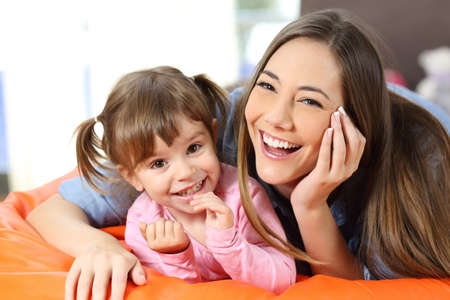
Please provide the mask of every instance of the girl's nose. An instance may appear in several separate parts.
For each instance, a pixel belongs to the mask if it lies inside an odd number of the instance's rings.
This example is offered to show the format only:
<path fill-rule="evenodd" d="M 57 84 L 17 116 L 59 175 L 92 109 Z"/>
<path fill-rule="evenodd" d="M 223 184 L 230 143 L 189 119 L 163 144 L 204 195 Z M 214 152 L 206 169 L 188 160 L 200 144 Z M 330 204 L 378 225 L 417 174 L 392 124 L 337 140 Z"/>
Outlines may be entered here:
<path fill-rule="evenodd" d="M 189 161 L 188 159 L 182 158 L 177 161 L 176 172 L 176 176 L 177 180 L 181 181 L 185 180 L 189 180 L 191 176 L 195 173 L 196 169 Z"/>

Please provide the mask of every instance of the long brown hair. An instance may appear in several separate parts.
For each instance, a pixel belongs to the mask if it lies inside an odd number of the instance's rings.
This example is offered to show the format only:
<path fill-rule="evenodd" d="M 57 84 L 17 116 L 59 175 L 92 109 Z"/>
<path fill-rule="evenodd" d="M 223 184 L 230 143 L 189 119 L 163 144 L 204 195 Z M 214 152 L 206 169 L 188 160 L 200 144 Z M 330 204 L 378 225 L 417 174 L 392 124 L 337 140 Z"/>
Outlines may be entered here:
<path fill-rule="evenodd" d="M 188 77 L 174 67 L 163 66 L 150 69 L 128 73 L 119 80 L 110 93 L 103 110 L 97 117 L 86 120 L 77 127 L 76 153 L 79 171 L 93 188 L 102 193 L 105 192 L 98 188 L 96 182 L 108 180 L 100 169 L 115 169 L 109 162 L 115 165 L 120 165 L 132 172 L 139 163 L 151 155 L 153 151 L 154 135 L 160 136 L 169 146 L 178 134 L 177 123 L 180 114 L 184 115 L 193 120 L 203 122 L 213 138 L 214 136 L 213 121 L 216 117 L 216 108 L 221 111 L 220 115 L 225 116 L 227 101 L 227 93 L 204 75 L 199 75 Z M 98 120 L 103 126 L 103 136 L 100 140 L 93 128 Z"/>
<path fill-rule="evenodd" d="M 275 37 L 257 66 L 254 74 L 250 80 L 239 104 L 235 128 L 239 128 L 238 147 L 238 163 L 241 200 L 252 224 L 262 237 L 273 246 L 298 258 L 310 261 L 309 255 L 290 245 L 279 245 L 280 239 L 259 218 L 249 196 L 247 185 L 248 168 L 247 157 L 253 150 L 244 114 L 246 103 L 258 77 L 273 54 L 285 43 L 296 38 L 305 37 L 325 43 L 334 54 L 340 64 L 346 111 L 366 139 L 366 144 L 359 170 L 330 196 L 330 202 L 345 196 L 342 203 L 351 222 L 362 224 L 362 239 L 358 253 L 360 260 L 367 264 L 372 274 L 380 278 L 392 276 L 385 268 L 378 268 L 380 260 L 391 270 L 404 276 L 423 277 L 445 277 L 450 275 L 449 266 L 450 233 L 449 214 L 450 173 L 449 136 L 442 126 L 430 113 L 387 90 L 382 63 L 378 50 L 369 39 L 373 32 L 359 20 L 342 10 L 324 10 L 305 15 L 288 25 Z M 351 189 L 352 183 L 359 180 L 363 185 L 359 193 Z"/>

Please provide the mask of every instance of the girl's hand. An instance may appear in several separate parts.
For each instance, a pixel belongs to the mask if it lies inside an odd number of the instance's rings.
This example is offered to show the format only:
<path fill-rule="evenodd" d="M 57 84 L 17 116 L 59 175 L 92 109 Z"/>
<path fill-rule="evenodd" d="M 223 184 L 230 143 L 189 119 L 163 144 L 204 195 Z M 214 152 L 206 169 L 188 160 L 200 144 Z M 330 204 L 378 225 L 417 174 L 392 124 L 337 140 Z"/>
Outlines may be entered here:
<path fill-rule="evenodd" d="M 233 227 L 234 223 L 234 215 L 231 209 L 218 197 L 212 192 L 196 196 L 195 196 L 194 200 L 190 202 L 190 203 L 196 211 L 201 211 L 206 210 L 206 226 L 221 230 L 226 229 Z"/>
<path fill-rule="evenodd" d="M 141 223 L 139 224 L 141 232 L 149 247 L 153 250 L 162 253 L 176 253 L 184 251 L 189 245 L 190 241 L 188 237 L 184 231 L 183 227 L 181 223 L 161 218 L 154 223 L 149 224 Z"/>
<path fill-rule="evenodd" d="M 129 275 L 134 283 L 140 285 L 144 284 L 146 280 L 144 271 L 138 259 L 131 253 L 124 248 L 118 241 L 115 245 L 110 244 L 103 246 L 97 246 L 89 250 L 76 258 L 66 278 L 65 287 L 65 300 L 73 300 L 76 291 L 76 299 L 79 300 L 89 299 L 92 285 L 92 300 L 102 300 L 106 298 L 109 281 L 111 280 L 111 300 L 122 300 L 125 292 L 128 276 Z"/>
<path fill-rule="evenodd" d="M 328 197 L 333 190 L 352 175 L 358 169 L 359 163 L 363 153 L 365 144 L 365 138 L 361 133 L 354 125 L 341 106 L 338 111 L 334 112 L 331 117 L 331 127 L 326 130 L 324 134 L 319 152 L 317 164 L 310 174 L 309 174 L 298 183 L 291 195 L 291 202 L 295 210 L 304 209 L 309 210 L 319 208 L 324 206 Z"/>

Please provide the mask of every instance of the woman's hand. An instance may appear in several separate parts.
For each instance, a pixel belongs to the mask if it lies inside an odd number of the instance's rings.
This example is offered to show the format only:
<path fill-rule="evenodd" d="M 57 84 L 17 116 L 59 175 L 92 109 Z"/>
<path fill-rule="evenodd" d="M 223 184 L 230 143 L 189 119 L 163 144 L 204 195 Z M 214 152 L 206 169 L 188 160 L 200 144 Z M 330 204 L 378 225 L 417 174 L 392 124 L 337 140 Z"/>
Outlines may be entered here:
<path fill-rule="evenodd" d="M 344 239 L 328 206 L 326 201 L 331 192 L 340 184 L 351 176 L 357 169 L 364 150 L 365 139 L 340 107 L 340 113 L 336 112 L 332 114 L 331 128 L 327 129 L 323 137 L 317 163 L 313 171 L 298 183 L 291 195 L 291 201 L 306 251 L 310 256 L 324 264 L 312 264 L 311 268 L 314 274 L 322 274 L 349 279 L 362 279 L 363 275 L 360 263 L 349 250 Z"/>
<path fill-rule="evenodd" d="M 122 300 L 123 298 L 129 274 L 131 279 L 135 284 L 140 285 L 145 284 L 146 280 L 144 271 L 138 259 L 131 253 L 122 247 L 119 241 L 116 243 L 108 243 L 104 245 L 95 246 L 76 258 L 67 276 L 65 286 L 65 299 L 70 300 L 74 299 L 76 289 L 76 299 L 79 300 L 89 299 L 92 285 L 92 300 L 101 300 L 106 299 L 106 295 L 110 278 L 111 280 L 111 300 Z"/>
<path fill-rule="evenodd" d="M 184 231 L 183 227 L 181 223 L 161 218 L 157 221 L 148 225 L 144 223 L 140 222 L 139 225 L 141 233 L 146 241 L 148 245 L 152 250 L 162 253 L 176 253 L 181 252 L 186 249 L 189 245 L 190 241 L 188 237 Z"/>
<path fill-rule="evenodd" d="M 328 197 L 333 190 L 352 175 L 358 169 L 359 163 L 363 153 L 365 144 L 365 138 L 354 125 L 341 106 L 338 111 L 334 112 L 331 117 L 331 127 L 326 130 L 324 134 L 318 156 L 317 164 L 310 174 L 301 180 L 294 189 L 291 195 L 291 201 L 294 208 L 306 209 L 309 210 L 324 206 Z"/>
<path fill-rule="evenodd" d="M 218 197 L 214 193 L 210 192 L 195 197 L 195 199 L 190 203 L 196 211 L 201 211 L 206 210 L 206 220 L 205 222 L 206 226 L 221 230 L 231 228 L 234 224 L 234 215 L 232 210 Z"/>

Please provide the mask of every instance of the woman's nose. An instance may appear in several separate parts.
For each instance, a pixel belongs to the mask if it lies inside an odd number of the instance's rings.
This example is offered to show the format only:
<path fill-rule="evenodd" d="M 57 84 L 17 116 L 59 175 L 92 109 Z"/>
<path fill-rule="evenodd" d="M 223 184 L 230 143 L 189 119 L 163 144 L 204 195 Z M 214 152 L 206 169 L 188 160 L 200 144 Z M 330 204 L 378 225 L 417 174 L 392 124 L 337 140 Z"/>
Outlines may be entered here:
<path fill-rule="evenodd" d="M 293 126 L 292 113 L 292 108 L 287 101 L 284 101 L 280 98 L 273 106 L 269 108 L 264 117 L 264 120 L 269 124 L 274 127 L 285 130 L 290 130 Z"/>

